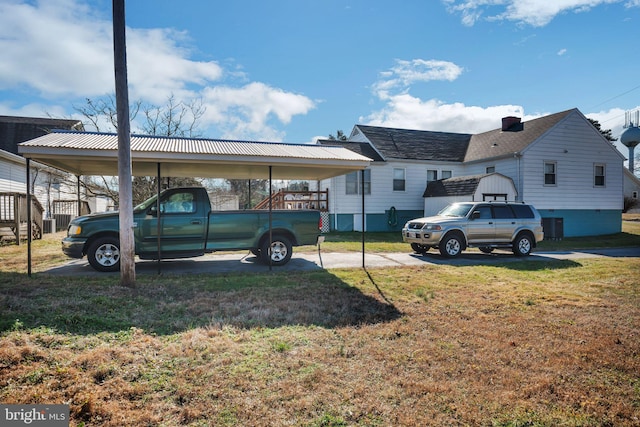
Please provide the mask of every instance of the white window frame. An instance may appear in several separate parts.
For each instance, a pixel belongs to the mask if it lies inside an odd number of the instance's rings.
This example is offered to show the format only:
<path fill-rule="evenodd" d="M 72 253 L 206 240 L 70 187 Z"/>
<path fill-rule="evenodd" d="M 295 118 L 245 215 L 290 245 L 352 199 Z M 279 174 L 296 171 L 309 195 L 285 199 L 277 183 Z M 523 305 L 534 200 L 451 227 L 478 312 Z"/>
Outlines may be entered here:
<path fill-rule="evenodd" d="M 362 186 L 361 177 L 362 171 L 355 171 L 349 173 L 345 175 L 345 195 L 362 195 Z M 364 187 L 365 195 L 371 194 L 371 169 L 364 169 Z M 355 185 L 355 189 L 351 188 Z"/>
<path fill-rule="evenodd" d="M 441 173 L 441 179 L 447 179 L 452 177 L 453 175 L 451 170 L 442 170 Z M 448 176 L 445 176 L 446 175 Z"/>
<path fill-rule="evenodd" d="M 606 187 L 606 164 L 602 163 L 594 163 L 594 187 L 601 188 Z M 598 176 L 598 168 L 602 168 L 602 174 Z M 598 178 L 601 178 L 602 182 L 600 183 L 598 182 Z"/>
<path fill-rule="evenodd" d="M 438 170 L 436 169 L 427 169 L 427 181 L 426 179 L 427 184 L 430 182 L 438 180 Z"/>
<path fill-rule="evenodd" d="M 557 186 L 558 184 L 558 176 L 557 161 L 546 161 L 546 159 L 543 163 L 543 182 L 544 186 Z M 553 176 L 553 183 L 547 183 L 547 175 Z M 553 167 L 553 172 L 547 172 L 547 165 L 552 165 Z"/>
<path fill-rule="evenodd" d="M 406 190 L 406 169 L 404 168 L 394 168 L 393 171 L 393 176 L 392 187 L 394 192 L 405 192 Z M 402 189 L 396 189 L 396 183 L 401 183 Z M 398 171 L 399 172 L 401 173 L 402 177 L 396 177 Z"/>

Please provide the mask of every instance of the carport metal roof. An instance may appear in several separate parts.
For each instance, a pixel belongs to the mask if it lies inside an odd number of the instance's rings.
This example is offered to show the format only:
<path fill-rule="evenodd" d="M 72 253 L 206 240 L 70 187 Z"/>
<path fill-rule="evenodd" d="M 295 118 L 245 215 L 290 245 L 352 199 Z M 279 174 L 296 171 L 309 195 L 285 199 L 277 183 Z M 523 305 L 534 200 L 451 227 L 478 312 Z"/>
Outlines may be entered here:
<path fill-rule="evenodd" d="M 132 174 L 138 176 L 155 176 L 161 163 L 162 176 L 249 179 L 269 178 L 269 165 L 273 170 L 273 179 L 325 179 L 366 168 L 372 160 L 340 146 L 225 140 L 131 135 L 131 150 Z M 66 131 L 55 131 L 44 136 L 19 144 L 18 150 L 24 157 L 80 176 L 93 175 L 118 175 L 118 139 L 116 134 Z"/>

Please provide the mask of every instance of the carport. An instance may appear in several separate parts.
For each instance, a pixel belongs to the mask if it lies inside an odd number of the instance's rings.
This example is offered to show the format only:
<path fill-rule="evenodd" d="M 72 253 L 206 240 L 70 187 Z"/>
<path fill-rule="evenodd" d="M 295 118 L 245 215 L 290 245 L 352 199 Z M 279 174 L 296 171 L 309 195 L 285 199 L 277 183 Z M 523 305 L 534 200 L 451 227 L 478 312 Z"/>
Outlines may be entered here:
<path fill-rule="evenodd" d="M 336 146 L 193 138 L 131 135 L 131 168 L 133 176 L 157 176 L 159 184 L 162 177 L 191 177 L 247 179 L 268 179 L 270 194 L 272 179 L 301 179 L 318 181 L 359 170 L 363 172 L 372 160 L 343 147 Z M 112 133 L 56 131 L 44 136 L 19 144 L 18 150 L 27 160 L 27 197 L 31 198 L 30 160 L 35 161 L 75 175 L 78 179 L 78 195 L 80 178 L 84 176 L 118 176 L 118 136 Z M 31 233 L 29 230 L 28 251 L 28 274 L 31 275 Z M 362 214 L 364 219 L 364 191 L 362 191 Z M 364 231 L 362 257 L 364 268 Z"/>

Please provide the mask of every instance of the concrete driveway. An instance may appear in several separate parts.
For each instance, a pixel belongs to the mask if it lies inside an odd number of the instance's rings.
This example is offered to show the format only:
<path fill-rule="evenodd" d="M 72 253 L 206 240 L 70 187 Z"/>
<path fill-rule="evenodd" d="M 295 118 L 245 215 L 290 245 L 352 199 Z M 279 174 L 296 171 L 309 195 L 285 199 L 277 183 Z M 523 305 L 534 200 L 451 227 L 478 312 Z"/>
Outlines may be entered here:
<path fill-rule="evenodd" d="M 555 252 L 534 252 L 531 256 L 524 258 L 516 257 L 509 251 L 496 251 L 490 254 L 471 251 L 465 252 L 456 259 L 443 258 L 436 250 L 423 255 L 408 252 L 404 253 L 364 253 L 364 266 L 368 268 L 432 265 L 489 265 L 498 263 L 524 261 L 575 260 L 602 257 L 629 258 L 640 258 L 640 247 L 602 249 Z M 160 272 L 158 261 L 136 261 L 136 274 L 174 274 L 178 275 L 189 274 L 210 274 L 236 272 L 268 272 L 270 267 L 258 261 L 257 257 L 247 251 L 221 254 L 209 254 L 201 257 L 177 260 L 165 260 L 160 263 Z M 328 252 L 296 253 L 294 248 L 294 255 L 287 265 L 280 267 L 272 267 L 272 271 L 303 271 L 340 268 L 361 268 L 363 264 L 363 254 L 358 252 L 342 253 Z M 114 274 L 120 273 L 99 273 L 91 268 L 85 258 L 81 260 L 73 260 L 63 265 L 44 271 L 45 274 L 76 276 L 77 275 Z"/>

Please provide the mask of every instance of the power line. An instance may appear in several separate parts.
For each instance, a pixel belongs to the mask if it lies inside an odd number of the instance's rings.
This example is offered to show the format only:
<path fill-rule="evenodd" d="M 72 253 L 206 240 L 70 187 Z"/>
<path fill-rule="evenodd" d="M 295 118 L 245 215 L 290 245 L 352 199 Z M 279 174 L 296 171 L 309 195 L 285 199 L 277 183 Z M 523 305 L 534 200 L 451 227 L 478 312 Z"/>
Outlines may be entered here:
<path fill-rule="evenodd" d="M 591 107 L 590 108 L 590 109 L 598 107 L 606 103 L 625 95 L 636 90 L 640 88 L 640 85 L 637 86 L 627 91 L 608 99 L 598 104 Z"/>

